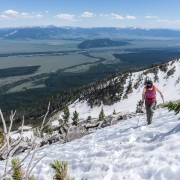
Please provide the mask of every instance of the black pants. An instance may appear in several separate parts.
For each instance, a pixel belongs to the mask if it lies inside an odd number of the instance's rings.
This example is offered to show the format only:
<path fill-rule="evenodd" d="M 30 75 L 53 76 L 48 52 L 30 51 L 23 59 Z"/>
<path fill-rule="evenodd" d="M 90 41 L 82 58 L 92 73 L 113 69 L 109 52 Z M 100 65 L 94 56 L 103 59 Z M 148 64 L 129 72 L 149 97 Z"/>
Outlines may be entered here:
<path fill-rule="evenodd" d="M 146 111 L 147 117 L 147 121 L 148 125 L 152 123 L 153 114 L 155 110 L 157 102 L 153 102 L 152 104 L 147 104 L 149 103 L 145 102 Z"/>

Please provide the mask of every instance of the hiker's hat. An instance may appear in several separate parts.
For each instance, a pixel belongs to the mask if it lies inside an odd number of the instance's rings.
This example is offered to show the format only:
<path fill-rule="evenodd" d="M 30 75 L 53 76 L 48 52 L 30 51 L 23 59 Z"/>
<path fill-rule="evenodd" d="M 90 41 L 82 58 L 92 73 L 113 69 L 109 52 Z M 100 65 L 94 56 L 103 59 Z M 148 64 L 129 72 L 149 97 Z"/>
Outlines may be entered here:
<path fill-rule="evenodd" d="M 154 83 L 150 80 L 148 80 L 147 83 L 146 83 L 148 88 L 152 88 L 153 84 Z"/>

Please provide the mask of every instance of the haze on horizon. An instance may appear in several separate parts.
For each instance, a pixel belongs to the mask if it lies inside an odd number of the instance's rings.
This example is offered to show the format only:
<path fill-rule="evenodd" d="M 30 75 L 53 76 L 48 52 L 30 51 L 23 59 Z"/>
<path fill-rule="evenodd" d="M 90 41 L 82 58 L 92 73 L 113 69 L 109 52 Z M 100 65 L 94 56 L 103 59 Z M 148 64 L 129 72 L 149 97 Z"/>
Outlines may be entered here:
<path fill-rule="evenodd" d="M 159 1 L 153 0 L 149 1 L 139 0 L 138 1 L 130 0 L 126 1 L 122 0 L 93 0 L 89 1 L 79 0 L 70 0 L 66 1 L 60 0 L 56 0 L 52 1 L 48 0 L 39 1 L 33 0 L 29 1 L 17 0 L 19 1 L 9 0 L 0 0 L 0 28 L 7 27 L 32 26 L 50 25 L 61 26 L 91 27 L 110 26 L 114 27 L 121 26 L 127 26 L 131 27 L 134 26 L 144 28 L 161 28 L 180 29 L 180 10 L 179 12 L 180 0 L 157 0 Z"/>

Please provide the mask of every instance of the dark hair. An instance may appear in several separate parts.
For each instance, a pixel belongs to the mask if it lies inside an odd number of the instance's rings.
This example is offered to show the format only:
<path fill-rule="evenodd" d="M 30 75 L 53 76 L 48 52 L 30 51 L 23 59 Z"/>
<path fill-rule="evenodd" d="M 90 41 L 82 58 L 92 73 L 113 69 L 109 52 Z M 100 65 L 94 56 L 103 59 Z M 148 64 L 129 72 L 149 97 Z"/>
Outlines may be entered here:
<path fill-rule="evenodd" d="M 146 83 L 146 84 L 148 88 L 152 88 L 153 84 L 154 83 L 150 80 L 149 79 Z"/>

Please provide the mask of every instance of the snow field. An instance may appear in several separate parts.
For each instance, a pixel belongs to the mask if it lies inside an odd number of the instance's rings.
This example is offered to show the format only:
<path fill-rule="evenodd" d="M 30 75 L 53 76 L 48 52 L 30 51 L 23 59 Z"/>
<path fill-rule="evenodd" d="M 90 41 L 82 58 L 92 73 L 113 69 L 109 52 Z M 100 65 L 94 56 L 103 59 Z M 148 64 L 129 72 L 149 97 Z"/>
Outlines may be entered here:
<path fill-rule="evenodd" d="M 164 109 L 157 109 L 154 115 L 153 124 L 147 126 L 146 118 L 145 115 L 134 117 L 130 119 L 121 121 L 116 125 L 104 128 L 82 138 L 65 144 L 53 145 L 43 149 L 36 153 L 36 159 L 37 159 L 46 154 L 46 155 L 38 164 L 35 168 L 32 173 L 36 176 L 37 180 L 48 180 L 52 178 L 53 172 L 50 168 L 49 164 L 55 159 L 61 160 L 65 160 L 69 162 L 69 175 L 76 178 L 76 180 L 80 180 L 83 178 L 88 178 L 88 180 L 125 180 L 123 179 L 132 180 L 179 180 L 180 174 L 180 140 L 179 142 L 180 134 L 180 125 L 178 119 L 180 116 L 168 111 Z M 5 162 L 0 161 L 0 172 L 3 168 Z M 139 118 L 139 126 L 136 125 Z M 20 155 L 21 159 L 24 155 Z M 30 160 L 30 156 L 27 160 Z"/>

